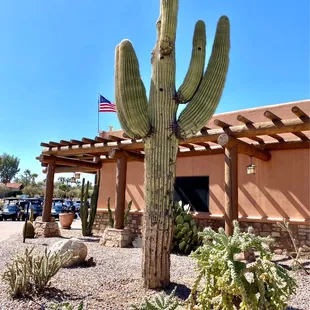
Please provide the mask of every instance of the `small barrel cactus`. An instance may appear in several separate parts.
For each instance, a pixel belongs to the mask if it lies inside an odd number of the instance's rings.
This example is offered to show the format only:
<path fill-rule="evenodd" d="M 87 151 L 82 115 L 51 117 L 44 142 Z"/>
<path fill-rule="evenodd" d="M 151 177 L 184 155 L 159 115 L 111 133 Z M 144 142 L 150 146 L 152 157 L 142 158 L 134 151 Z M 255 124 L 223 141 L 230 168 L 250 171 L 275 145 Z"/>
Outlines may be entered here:
<path fill-rule="evenodd" d="M 191 250 L 195 250 L 200 244 L 201 242 L 198 235 L 199 229 L 197 224 L 190 213 L 188 206 L 182 206 L 181 201 L 177 206 L 176 204 L 174 233 L 173 244 L 172 252 L 176 253 L 189 254 Z"/>
<path fill-rule="evenodd" d="M 34 238 L 35 236 L 35 230 L 33 225 L 32 222 L 29 221 L 25 222 L 25 223 L 23 227 L 23 234 L 24 238 Z"/>

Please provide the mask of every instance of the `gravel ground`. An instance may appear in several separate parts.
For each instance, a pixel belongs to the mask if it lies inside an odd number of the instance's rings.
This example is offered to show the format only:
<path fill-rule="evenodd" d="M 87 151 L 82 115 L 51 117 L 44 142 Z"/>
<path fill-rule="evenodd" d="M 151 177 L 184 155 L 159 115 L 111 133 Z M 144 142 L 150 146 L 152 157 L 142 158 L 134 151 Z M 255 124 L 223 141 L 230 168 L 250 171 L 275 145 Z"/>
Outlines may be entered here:
<path fill-rule="evenodd" d="M 131 248 L 106 248 L 98 245 L 98 238 L 81 238 L 88 245 L 88 257 L 93 257 L 96 263 L 94 267 L 63 268 L 52 280 L 50 287 L 43 296 L 26 299 L 10 299 L 5 292 L 5 285 L 0 278 L 0 310 L 17 309 L 49 309 L 48 305 L 64 301 L 70 301 L 72 305 L 78 305 L 83 299 L 86 310 L 112 309 L 117 310 L 128 309 L 130 305 L 142 302 L 144 297 L 157 293 L 157 291 L 143 289 L 141 275 L 141 249 Z M 177 296 L 184 300 L 188 295 L 195 276 L 195 264 L 192 259 L 188 257 L 172 255 L 171 272 L 172 285 L 165 291 L 169 294 L 177 284 Z M 39 249 L 43 249 L 61 239 L 58 238 L 47 238 L 29 239 L 23 245 L 20 235 L 15 234 L 8 239 L 0 243 L 0 273 L 4 270 L 6 262 L 17 252 L 23 252 L 24 248 L 34 245 Z M 299 285 L 297 295 L 293 297 L 289 304 L 291 310 L 310 310 L 310 277 L 300 272 L 292 272 Z M 291 261 L 279 255 L 274 258 L 283 265 L 289 266 Z M 64 237 L 76 236 L 80 237 L 80 231 L 62 231 Z M 310 268 L 310 260 L 304 263 Z"/>

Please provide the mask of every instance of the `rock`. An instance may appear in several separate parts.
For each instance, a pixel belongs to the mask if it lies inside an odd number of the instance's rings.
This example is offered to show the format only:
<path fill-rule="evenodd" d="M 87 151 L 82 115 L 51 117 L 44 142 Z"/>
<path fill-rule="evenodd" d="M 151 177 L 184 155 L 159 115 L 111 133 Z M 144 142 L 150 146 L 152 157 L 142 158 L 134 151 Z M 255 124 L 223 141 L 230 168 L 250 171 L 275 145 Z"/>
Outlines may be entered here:
<path fill-rule="evenodd" d="M 279 248 L 278 248 L 274 250 L 274 254 L 279 255 L 281 255 L 283 252 L 283 250 Z"/>
<path fill-rule="evenodd" d="M 139 236 L 137 236 L 132 243 L 135 248 L 142 248 L 142 238 Z"/>
<path fill-rule="evenodd" d="M 50 247 L 49 251 L 55 253 L 60 252 L 60 254 L 64 254 L 68 251 L 72 251 L 72 258 L 63 266 L 65 267 L 69 267 L 78 265 L 84 263 L 87 255 L 87 246 L 83 242 L 78 239 L 74 238 L 73 238 L 65 240 L 56 242 Z"/>

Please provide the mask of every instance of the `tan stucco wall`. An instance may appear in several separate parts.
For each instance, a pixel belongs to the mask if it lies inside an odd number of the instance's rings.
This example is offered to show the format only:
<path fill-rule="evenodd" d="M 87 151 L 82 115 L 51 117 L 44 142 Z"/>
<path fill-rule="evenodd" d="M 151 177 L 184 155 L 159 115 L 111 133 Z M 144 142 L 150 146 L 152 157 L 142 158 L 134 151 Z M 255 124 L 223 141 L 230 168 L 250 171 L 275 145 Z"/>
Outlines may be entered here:
<path fill-rule="evenodd" d="M 247 217 L 258 217 L 304 219 L 309 220 L 310 216 L 310 197 L 309 193 L 310 185 L 309 175 L 310 169 L 310 150 L 297 150 L 273 151 L 271 161 L 265 162 L 253 159 L 253 163 L 258 166 L 256 175 L 246 175 L 246 167 L 249 163 L 249 157 L 243 155 L 239 155 L 239 215 Z M 178 159 L 177 166 L 177 176 L 197 176 L 208 175 L 210 179 L 210 213 L 215 215 L 224 213 L 224 155 L 203 156 L 182 158 Z M 143 197 L 144 186 L 143 188 L 144 167 L 143 163 L 137 162 L 128 162 L 127 179 L 127 187 L 126 198 L 127 202 L 133 200 L 132 210 L 143 210 L 144 206 Z M 98 209 L 106 208 L 107 197 L 111 196 L 111 205 L 114 209 L 115 197 L 115 188 L 116 164 L 112 163 L 108 163 L 103 165 L 101 173 L 101 183 Z"/>

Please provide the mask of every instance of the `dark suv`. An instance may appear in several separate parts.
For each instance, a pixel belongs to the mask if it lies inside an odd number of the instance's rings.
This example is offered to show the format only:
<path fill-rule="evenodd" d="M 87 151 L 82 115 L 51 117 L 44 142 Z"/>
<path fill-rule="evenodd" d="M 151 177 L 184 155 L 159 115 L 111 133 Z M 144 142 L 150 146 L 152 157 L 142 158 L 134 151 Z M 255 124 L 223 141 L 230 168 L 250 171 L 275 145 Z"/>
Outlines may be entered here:
<path fill-rule="evenodd" d="M 2 216 L 3 220 L 12 219 L 14 221 L 19 220 L 21 215 L 20 209 L 18 205 L 14 204 L 15 205 L 5 205 L 3 208 L 2 212 Z"/>

